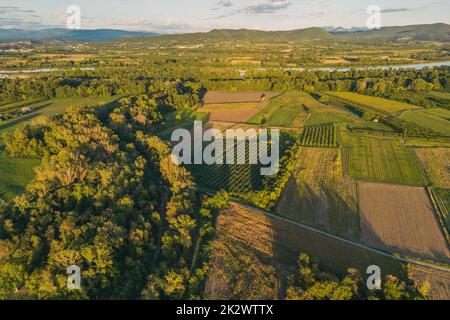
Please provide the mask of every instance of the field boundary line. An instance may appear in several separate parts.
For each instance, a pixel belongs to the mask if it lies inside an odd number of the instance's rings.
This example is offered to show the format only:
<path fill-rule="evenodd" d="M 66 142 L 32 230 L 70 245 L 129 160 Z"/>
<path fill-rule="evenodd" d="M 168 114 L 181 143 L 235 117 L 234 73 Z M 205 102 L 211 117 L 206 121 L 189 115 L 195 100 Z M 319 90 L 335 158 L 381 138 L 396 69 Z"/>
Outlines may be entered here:
<path fill-rule="evenodd" d="M 271 218 L 291 224 L 296 226 L 313 232 L 322 235 L 358 248 L 370 251 L 377 254 L 403 262 L 423 267 L 431 268 L 437 270 L 446 272 L 450 272 L 450 266 L 448 267 L 440 266 L 429 263 L 411 259 L 403 257 L 377 249 L 346 239 L 340 237 L 304 224 L 296 222 L 291 220 L 274 214 L 259 208 L 250 205 L 235 201 L 229 201 L 235 204 L 251 210 L 255 210 L 260 213 Z"/>

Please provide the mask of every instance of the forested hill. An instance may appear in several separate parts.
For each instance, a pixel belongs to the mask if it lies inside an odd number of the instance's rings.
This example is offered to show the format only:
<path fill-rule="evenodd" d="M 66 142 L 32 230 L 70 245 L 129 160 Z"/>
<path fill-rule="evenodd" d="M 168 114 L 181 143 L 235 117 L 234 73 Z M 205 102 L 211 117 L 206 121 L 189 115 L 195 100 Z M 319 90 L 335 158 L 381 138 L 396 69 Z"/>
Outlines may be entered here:
<path fill-rule="evenodd" d="M 405 40 L 428 41 L 450 41 L 450 25 L 442 23 L 437 24 L 403 26 L 399 27 L 385 27 L 378 30 L 361 31 L 357 32 L 334 33 L 334 35 L 347 40 L 366 41 L 392 41 Z"/>
<path fill-rule="evenodd" d="M 120 30 L 105 29 L 87 30 L 72 30 L 61 28 L 52 28 L 54 29 L 36 30 L 10 29 L 0 29 L 0 41 L 8 42 L 21 41 L 48 41 L 52 40 L 67 41 L 99 41 L 123 39 L 132 37 L 149 36 L 157 35 L 155 33 L 139 32 L 135 32 Z"/>
<path fill-rule="evenodd" d="M 9 29 L 0 29 L 0 41 L 48 41 L 52 40 L 69 41 L 103 41 L 136 38 L 140 41 L 144 38 L 149 38 L 150 41 L 170 41 L 189 44 L 199 43 L 207 41 L 241 41 L 270 42 L 303 41 L 307 40 L 318 41 L 325 41 L 375 42 L 409 40 L 422 41 L 450 41 L 450 25 L 439 22 L 439 24 L 405 26 L 397 27 L 384 27 L 379 30 L 346 32 L 328 32 L 324 29 L 317 27 L 285 31 L 267 31 L 243 29 L 217 29 L 203 33 L 193 33 L 164 35 L 148 32 L 133 32 L 121 30 L 100 29 L 96 30 L 77 30 L 57 29 L 35 30 Z"/>
<path fill-rule="evenodd" d="M 324 29 L 318 27 L 286 31 L 266 31 L 243 29 L 217 29 L 204 33 L 193 33 L 169 35 L 163 35 L 152 37 L 148 41 L 153 42 L 165 43 L 169 42 L 188 45 L 209 42 L 231 41 L 235 42 L 240 41 L 264 43 L 283 42 L 317 41 L 326 42 L 347 42 L 376 43 L 392 41 L 450 41 L 450 25 L 444 24 L 432 24 L 428 25 L 422 25 L 395 27 L 384 27 L 379 30 L 375 30 L 344 32 L 329 32 Z M 141 37 L 138 41 L 142 41 Z"/>

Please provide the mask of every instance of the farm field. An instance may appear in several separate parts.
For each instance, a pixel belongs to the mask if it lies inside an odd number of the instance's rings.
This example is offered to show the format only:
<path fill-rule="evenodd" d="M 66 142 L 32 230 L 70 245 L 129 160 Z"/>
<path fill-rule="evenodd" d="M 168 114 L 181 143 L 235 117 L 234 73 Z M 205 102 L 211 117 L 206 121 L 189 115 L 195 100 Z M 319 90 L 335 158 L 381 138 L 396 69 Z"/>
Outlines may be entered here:
<path fill-rule="evenodd" d="M 405 146 L 410 147 L 422 147 L 441 148 L 450 148 L 450 139 L 430 139 L 410 138 L 406 138 L 405 141 Z"/>
<path fill-rule="evenodd" d="M 303 113 L 303 110 L 301 106 L 301 99 L 305 94 L 298 92 L 291 91 L 293 92 L 287 92 L 282 95 L 275 98 L 271 100 L 269 106 L 261 111 L 257 114 L 248 120 L 249 123 L 256 124 L 262 124 L 270 126 L 282 126 L 287 127 L 291 125 L 291 124 L 297 116 L 299 114 Z M 297 123 L 299 120 L 297 117 Z"/>
<path fill-rule="evenodd" d="M 25 115 L 19 117 L 8 121 L 0 122 L 0 134 L 7 130 L 13 130 L 19 126 L 25 123 L 36 120 L 47 118 L 57 114 L 63 113 L 67 108 L 71 106 L 90 105 L 96 105 L 100 103 L 110 103 L 118 99 L 115 97 L 101 98 L 99 97 L 77 97 L 73 98 L 57 98 L 40 102 L 26 106 L 34 110 L 32 113 Z"/>
<path fill-rule="evenodd" d="M 291 177 L 276 206 L 276 212 L 280 215 L 299 222 L 314 226 L 331 233 L 357 241 L 359 237 L 359 218 L 357 204 L 356 182 L 352 179 L 344 176 L 342 168 L 342 158 L 340 149 L 303 148 L 298 159 Z"/>
<path fill-rule="evenodd" d="M 241 103 L 260 102 L 264 93 L 262 92 L 246 92 L 240 91 L 242 92 L 222 91 L 208 91 L 203 99 L 204 105 L 211 104 L 218 104 L 237 103 Z"/>
<path fill-rule="evenodd" d="M 202 108 L 197 111 L 208 115 L 208 119 L 212 121 L 221 121 L 240 122 L 244 122 L 251 118 L 259 112 L 262 106 L 262 104 L 258 102 L 249 102 L 245 103 L 235 103 L 213 104 L 207 104 Z"/>
<path fill-rule="evenodd" d="M 384 273 L 392 274 L 404 279 L 406 266 L 395 260 L 336 240 L 329 237 L 281 220 L 268 217 L 258 211 L 232 203 L 229 208 L 222 211 L 217 218 L 216 231 L 217 236 L 213 244 L 210 275 L 206 284 L 206 298 L 211 299 L 283 299 L 282 288 L 286 286 L 285 277 L 295 268 L 297 259 L 300 253 L 307 253 L 317 261 L 322 270 L 344 276 L 349 268 L 354 267 L 364 271 L 370 265 L 374 264 L 380 266 Z M 432 289 L 430 293 L 431 297 L 438 299 L 450 297 L 449 280 L 448 273 L 437 271 L 424 267 L 411 266 L 409 269 L 414 279 L 419 281 L 425 279 L 430 282 Z"/>
<path fill-rule="evenodd" d="M 305 124 L 307 126 L 317 126 L 321 125 L 338 124 L 349 122 L 349 117 L 344 114 L 339 113 L 335 112 L 320 112 L 316 113 L 311 113 Z"/>
<path fill-rule="evenodd" d="M 403 112 L 399 117 L 400 119 L 412 122 L 420 126 L 432 129 L 446 136 L 450 136 L 450 111 L 442 109 L 426 109 L 422 110 L 415 110 Z"/>
<path fill-rule="evenodd" d="M 364 108 L 370 109 L 387 114 L 393 115 L 397 113 L 402 111 L 407 110 L 417 109 L 418 107 L 410 104 L 389 100 L 351 92 L 327 92 L 328 95 L 359 105 Z"/>
<path fill-rule="evenodd" d="M 7 201 L 12 199 L 15 196 L 25 191 L 26 186 L 33 178 L 35 174 L 34 168 L 41 163 L 41 160 L 33 159 L 14 159 L 5 155 L 0 152 L 0 199 Z"/>
<path fill-rule="evenodd" d="M 447 100 L 450 101 L 450 94 L 449 92 L 439 91 L 432 91 L 428 92 L 422 92 L 422 94 L 426 95 L 439 99 Z"/>
<path fill-rule="evenodd" d="M 433 185 L 440 187 L 446 188 L 450 188 L 450 148 L 419 148 L 415 150 L 418 157 L 421 161 Z"/>
<path fill-rule="evenodd" d="M 330 125 L 328 126 L 323 126 L 305 127 L 302 134 L 301 139 L 301 145 L 309 147 L 337 147 L 338 141 L 338 129 L 334 126 Z"/>
<path fill-rule="evenodd" d="M 424 188 L 360 182 L 359 189 L 362 242 L 373 247 L 421 259 L 450 263 L 450 252 L 429 198 Z"/>
<path fill-rule="evenodd" d="M 394 133 L 396 132 L 391 128 L 379 122 L 369 121 L 359 120 L 349 124 L 347 126 L 351 131 L 356 130 L 365 130 L 378 131 Z"/>
<path fill-rule="evenodd" d="M 433 198 L 436 211 L 440 214 L 442 222 L 441 221 L 442 227 L 446 229 L 446 235 L 450 245 L 450 189 L 440 188 L 429 188 Z"/>
<path fill-rule="evenodd" d="M 347 173 L 350 176 L 364 181 L 381 182 L 423 186 L 427 185 L 429 181 L 425 172 L 416 156 L 414 150 L 404 147 L 399 139 L 377 138 L 341 132 L 341 142 L 345 149 L 345 157 Z"/>
<path fill-rule="evenodd" d="M 166 140 L 170 140 L 172 133 L 176 128 L 192 130 L 195 120 L 202 121 L 207 121 L 207 115 L 203 113 L 196 112 L 191 110 L 182 110 L 180 111 L 176 111 L 166 116 L 166 120 L 164 124 L 164 127 L 160 130 L 158 134 L 162 139 Z"/>
<path fill-rule="evenodd" d="M 272 99 L 268 107 L 259 112 L 256 116 L 253 117 L 247 122 L 255 124 L 260 124 L 264 123 L 267 126 L 294 127 L 302 127 L 305 125 L 321 125 L 346 122 L 352 120 L 351 117 L 336 109 L 327 106 L 319 102 L 306 92 L 294 91 L 289 91 L 278 97 Z"/>
<path fill-rule="evenodd" d="M 199 185 L 211 190 L 218 190 L 223 189 L 233 194 L 237 194 L 242 195 L 262 190 L 267 187 L 266 182 L 274 177 L 266 176 L 261 175 L 261 164 L 250 164 L 250 155 L 257 155 L 259 148 L 251 148 L 247 139 L 245 142 L 245 156 L 237 153 L 237 143 L 234 144 L 234 156 L 235 164 L 227 164 L 225 160 L 228 154 L 233 151 L 227 148 L 227 143 L 224 139 L 223 147 L 224 145 L 223 154 L 224 164 L 202 165 L 188 165 L 195 179 Z M 297 133 L 285 131 L 280 133 L 280 158 L 282 159 L 286 153 L 294 144 L 297 139 Z M 242 129 L 249 129 L 239 124 L 231 128 L 235 129 L 238 127 Z M 237 164 L 238 159 L 243 160 L 245 164 Z"/>

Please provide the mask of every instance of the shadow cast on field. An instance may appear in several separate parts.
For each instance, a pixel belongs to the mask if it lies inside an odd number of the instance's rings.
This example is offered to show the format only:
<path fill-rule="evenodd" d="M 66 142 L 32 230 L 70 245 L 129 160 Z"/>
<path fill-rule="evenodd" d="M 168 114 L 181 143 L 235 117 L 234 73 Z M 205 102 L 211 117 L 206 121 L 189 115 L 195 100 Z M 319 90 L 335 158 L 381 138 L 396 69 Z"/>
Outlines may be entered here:
<path fill-rule="evenodd" d="M 300 184 L 295 178 L 291 176 L 286 187 L 278 201 L 275 209 L 278 214 L 298 222 L 306 224 L 326 232 L 354 241 L 359 241 L 360 230 L 359 219 L 359 213 L 354 209 L 350 207 L 341 195 L 337 193 L 330 187 L 323 183 L 319 185 L 320 195 L 315 191 L 310 184 L 306 183 Z"/>
<path fill-rule="evenodd" d="M 362 216 L 361 218 L 362 242 L 366 245 L 380 250 L 405 256 L 424 260 L 433 261 L 444 263 L 450 263 L 450 253 L 447 248 L 447 255 L 442 252 L 435 249 L 431 247 L 423 248 L 428 253 L 421 253 L 410 249 L 405 247 L 401 247 L 397 245 L 393 245 L 385 242 L 387 240 L 382 239 L 370 222 L 366 218 Z M 413 237 L 416 235 L 411 235 L 409 236 Z"/>

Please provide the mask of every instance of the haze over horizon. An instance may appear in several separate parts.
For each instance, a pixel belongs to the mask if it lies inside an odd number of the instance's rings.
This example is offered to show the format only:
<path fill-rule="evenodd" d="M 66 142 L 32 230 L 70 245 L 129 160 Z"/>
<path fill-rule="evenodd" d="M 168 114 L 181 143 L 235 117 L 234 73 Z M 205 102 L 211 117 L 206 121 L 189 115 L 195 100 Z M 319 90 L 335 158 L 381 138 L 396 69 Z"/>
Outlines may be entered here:
<path fill-rule="evenodd" d="M 377 0 L 362 1 L 352 0 L 347 1 L 327 0 L 248 0 L 195 0 L 190 2 L 178 0 L 155 1 L 151 0 L 112 0 L 100 3 L 86 0 L 42 0 L 38 2 L 29 0 L 3 0 L 0 9 L 0 28 L 40 29 L 65 27 L 68 15 L 66 11 L 69 5 L 78 5 L 81 10 L 81 29 L 115 29 L 164 33 L 180 33 L 209 31 L 213 29 L 232 29 L 287 30 L 329 26 L 349 28 L 354 27 L 365 27 L 368 16 L 366 10 L 371 5 L 378 5 L 382 11 L 382 26 L 393 26 L 418 24 L 449 23 L 450 1 L 437 1 L 431 2 L 424 0 L 399 1 Z"/>

